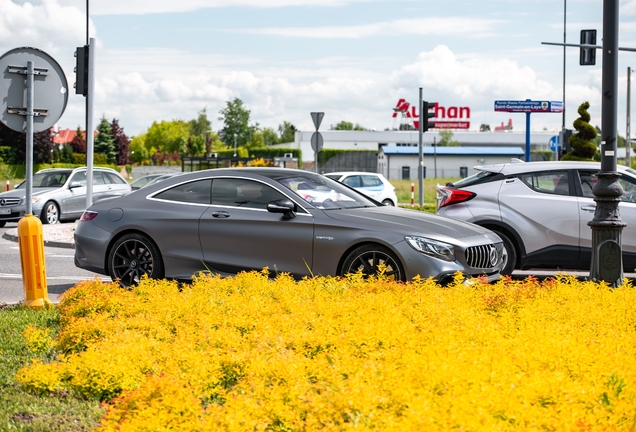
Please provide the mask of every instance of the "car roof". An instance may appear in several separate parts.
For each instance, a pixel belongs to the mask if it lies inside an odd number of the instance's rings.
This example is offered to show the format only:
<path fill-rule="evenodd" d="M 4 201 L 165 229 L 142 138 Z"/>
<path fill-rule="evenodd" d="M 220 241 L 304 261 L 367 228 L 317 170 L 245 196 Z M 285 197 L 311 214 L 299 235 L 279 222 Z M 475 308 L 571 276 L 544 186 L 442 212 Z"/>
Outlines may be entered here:
<path fill-rule="evenodd" d="M 350 171 L 345 171 L 343 172 L 331 172 L 323 174 L 325 175 L 373 175 L 381 175 L 381 174 L 373 172 Z"/>
<path fill-rule="evenodd" d="M 85 167 L 67 168 L 47 168 L 37 171 L 37 173 L 46 172 L 70 171 L 74 172 L 76 171 L 87 170 L 87 167 L 83 166 Z M 117 170 L 107 167 L 93 167 L 93 170 L 99 170 L 113 172 L 119 174 Z"/>
<path fill-rule="evenodd" d="M 599 169 L 600 171 L 601 164 L 600 162 L 584 161 L 548 161 L 526 162 L 519 161 L 510 163 L 476 166 L 474 168 L 475 170 L 506 174 L 511 174 L 511 175 L 534 171 L 568 169 Z M 620 171 L 625 171 L 629 170 L 628 167 L 621 165 L 617 165 L 617 169 Z"/>

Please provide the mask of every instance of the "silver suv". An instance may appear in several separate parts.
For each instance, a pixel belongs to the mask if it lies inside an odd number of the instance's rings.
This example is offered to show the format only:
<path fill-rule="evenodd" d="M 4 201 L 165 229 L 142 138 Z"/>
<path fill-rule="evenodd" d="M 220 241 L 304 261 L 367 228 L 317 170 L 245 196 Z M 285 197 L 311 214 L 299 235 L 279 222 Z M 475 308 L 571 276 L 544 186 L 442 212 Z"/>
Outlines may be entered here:
<path fill-rule="evenodd" d="M 600 162 L 529 162 L 515 161 L 507 164 L 474 167 L 479 172 L 453 184 L 437 185 L 437 214 L 474 223 L 489 228 L 501 237 L 506 248 L 507 258 L 502 274 L 511 274 L 514 269 L 545 268 L 579 270 L 589 270 L 591 259 L 592 233 L 587 223 L 592 220 L 596 206 L 592 189 L 597 180 L 596 175 L 600 170 Z M 636 268 L 636 170 L 618 165 L 619 183 L 625 192 L 619 205 L 621 219 L 627 224 L 622 233 L 623 267 L 626 272 L 633 272 Z"/>
<path fill-rule="evenodd" d="M 53 224 L 65 220 L 75 220 L 80 218 L 86 207 L 87 180 L 86 167 L 71 169 L 55 168 L 38 171 L 33 177 L 32 185 L 33 189 L 32 198 L 32 214 L 39 217 L 43 224 Z M 93 202 L 121 196 L 131 193 L 131 187 L 117 171 L 109 168 L 93 168 Z M 23 182 L 10 191 L 0 193 L 0 228 L 8 222 L 16 222 L 24 216 L 26 208 L 26 182 Z"/>

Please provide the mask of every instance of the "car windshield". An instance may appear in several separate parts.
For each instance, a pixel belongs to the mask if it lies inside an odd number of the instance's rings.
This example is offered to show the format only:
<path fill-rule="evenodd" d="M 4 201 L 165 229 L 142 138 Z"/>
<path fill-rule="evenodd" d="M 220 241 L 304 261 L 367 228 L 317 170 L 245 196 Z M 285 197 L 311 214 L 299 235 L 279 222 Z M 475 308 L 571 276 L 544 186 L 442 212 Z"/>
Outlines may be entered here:
<path fill-rule="evenodd" d="M 362 195 L 338 182 L 323 176 L 295 174 L 284 177 L 279 177 L 275 179 L 298 196 L 315 207 L 326 210 L 335 209 L 370 207 L 376 207 L 377 205 Z"/>
<path fill-rule="evenodd" d="M 38 172 L 33 176 L 32 185 L 33 188 L 41 188 L 56 187 L 60 187 L 65 184 L 71 171 L 56 171 L 52 172 Z M 25 181 L 15 187 L 15 189 L 24 188 L 27 186 Z"/>

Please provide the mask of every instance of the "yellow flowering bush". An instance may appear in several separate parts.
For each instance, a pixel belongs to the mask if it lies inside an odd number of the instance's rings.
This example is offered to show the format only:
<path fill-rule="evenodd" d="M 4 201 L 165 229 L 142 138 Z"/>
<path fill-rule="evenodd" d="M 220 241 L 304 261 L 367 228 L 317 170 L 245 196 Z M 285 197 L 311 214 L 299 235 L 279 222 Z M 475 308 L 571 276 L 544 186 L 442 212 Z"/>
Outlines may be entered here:
<path fill-rule="evenodd" d="M 65 389 L 103 400 L 107 410 L 98 430 L 268 431 L 315 430 L 546 430 L 551 431 L 636 430 L 636 292 L 628 281 L 618 289 L 564 275 L 540 282 L 532 277 L 522 281 L 506 279 L 490 284 L 478 279 L 465 280 L 459 273 L 451 285 L 443 288 L 430 279 L 417 279 L 407 284 L 388 281 L 382 274 L 370 281 L 357 274 L 343 278 L 317 277 L 296 281 L 284 274 L 271 279 L 266 269 L 229 278 L 201 274 L 191 285 L 145 279 L 133 290 L 124 290 L 112 283 L 82 282 L 67 292 L 59 306 L 63 328 L 54 343 L 59 355 L 54 363 L 33 362 L 17 374 L 20 382 L 39 391 Z"/>

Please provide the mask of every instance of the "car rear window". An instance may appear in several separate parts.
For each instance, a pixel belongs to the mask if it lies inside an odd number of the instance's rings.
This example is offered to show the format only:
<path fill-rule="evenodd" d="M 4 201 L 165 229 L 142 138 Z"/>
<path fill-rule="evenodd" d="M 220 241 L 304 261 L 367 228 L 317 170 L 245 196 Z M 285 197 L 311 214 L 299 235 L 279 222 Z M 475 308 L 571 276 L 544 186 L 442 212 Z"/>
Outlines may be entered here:
<path fill-rule="evenodd" d="M 503 180 L 506 177 L 500 173 L 496 173 L 485 171 L 480 171 L 473 175 L 467 177 L 456 182 L 451 184 L 447 184 L 447 186 L 453 186 L 459 188 L 495 181 Z"/>

